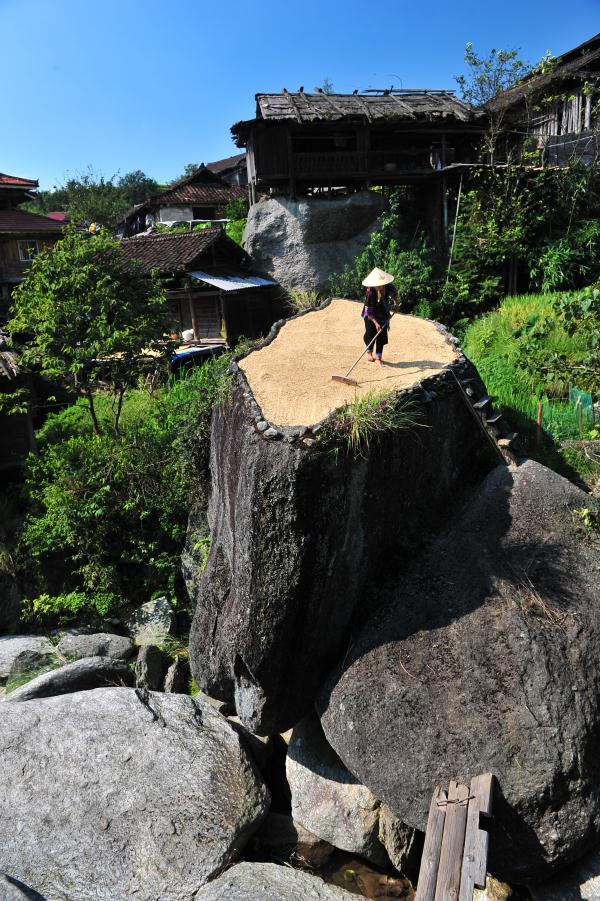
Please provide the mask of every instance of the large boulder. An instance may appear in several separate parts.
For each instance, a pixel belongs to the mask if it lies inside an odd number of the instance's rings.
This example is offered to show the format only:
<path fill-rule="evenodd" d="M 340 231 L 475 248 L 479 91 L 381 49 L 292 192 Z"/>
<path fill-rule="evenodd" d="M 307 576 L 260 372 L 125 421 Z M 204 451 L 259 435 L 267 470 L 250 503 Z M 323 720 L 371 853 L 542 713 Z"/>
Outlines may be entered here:
<path fill-rule="evenodd" d="M 74 659 L 94 657 L 99 656 L 125 660 L 132 656 L 134 649 L 132 642 L 128 637 L 111 633 L 95 633 L 89 634 L 76 632 L 64 633 L 57 645 L 58 652 L 66 658 Z"/>
<path fill-rule="evenodd" d="M 133 673 L 125 662 L 104 657 L 93 657 L 74 661 L 59 668 L 38 676 L 6 695 L 7 702 L 20 702 L 109 686 L 131 685 L 133 681 Z"/>
<path fill-rule="evenodd" d="M 0 865 L 6 874 L 56 901 L 115 901 L 121 899 L 192 901 L 201 885 L 220 873 L 238 853 L 267 814 L 269 796 L 231 726 L 208 703 L 180 695 L 140 694 L 129 688 L 108 688 L 23 703 L 0 705 L 0 803 L 3 813 L 0 823 Z"/>
<path fill-rule="evenodd" d="M 543 878 L 583 853 L 600 828 L 600 613 L 598 590 L 599 548 L 579 526 L 573 511 L 594 503 L 578 487 L 541 465 L 529 460 L 513 471 L 503 466 L 492 472 L 456 522 L 402 578 L 394 603 L 371 619 L 317 701 L 327 739 L 352 772 L 404 822 L 424 830 L 432 789 L 454 777 L 464 782 L 480 772 L 494 772 L 499 785 L 491 843 L 490 871 L 507 881 L 520 882 Z"/>
<path fill-rule="evenodd" d="M 306 718 L 294 728 L 288 748 L 286 771 L 291 791 L 293 818 L 311 832 L 338 848 L 363 857 L 376 864 L 383 865 L 387 864 L 387 854 L 379 839 L 379 819 L 380 801 L 350 773 L 327 743 L 317 717 L 313 715 Z"/>
<path fill-rule="evenodd" d="M 211 454 L 212 491 L 209 512 L 212 547 L 200 582 L 190 640 L 190 664 L 197 684 L 210 696 L 235 700 L 238 715 L 253 733 L 272 734 L 289 729 L 310 710 L 317 690 L 346 649 L 351 629 L 379 598 L 367 589 L 401 570 L 460 496 L 498 461 L 467 406 L 448 367 L 466 375 L 474 372 L 435 324 L 402 317 L 393 338 L 398 360 L 381 375 L 385 385 L 399 386 L 394 403 L 410 405 L 407 427 L 382 431 L 357 455 L 318 437 L 324 435 L 338 405 L 354 398 L 354 389 L 331 381 L 331 372 L 343 367 L 343 358 L 307 363 L 316 335 L 332 318 L 339 336 L 348 323 L 354 340 L 360 341 L 360 307 L 342 300 L 285 324 L 266 345 L 239 362 L 228 404 L 214 412 Z M 318 401 L 313 428 L 284 426 L 266 428 L 271 403 L 279 410 L 283 397 L 293 416 L 301 416 L 296 381 L 312 366 L 325 366 L 309 393 Z M 379 384 L 373 367 L 365 362 L 362 376 L 361 393 Z M 273 375 L 270 359 L 282 366 L 280 379 Z M 286 345 L 285 361 L 280 361 L 280 344 Z M 350 360 L 353 346 L 343 346 Z M 252 392 L 255 386 L 261 407 Z"/>
<path fill-rule="evenodd" d="M 414 874 L 418 869 L 422 847 L 422 834 L 399 821 L 390 810 L 350 773 L 327 742 L 317 717 L 312 713 L 294 728 L 289 744 L 286 762 L 286 772 L 291 791 L 292 814 L 295 820 L 320 838 L 340 849 L 360 856 L 377 865 L 386 866 L 389 858 L 399 872 Z"/>
<path fill-rule="evenodd" d="M 342 270 L 346 264 L 352 265 L 356 256 L 364 249 L 377 225 L 378 218 L 385 209 L 385 201 L 380 192 L 364 191 L 347 196 L 327 199 L 317 198 L 306 198 L 296 201 L 280 197 L 264 199 L 251 206 L 243 238 L 244 247 L 259 268 L 285 286 L 297 289 L 315 289 L 326 293 L 328 276 Z"/>
<path fill-rule="evenodd" d="M 54 647 L 46 636 L 23 635 L 21 636 L 0 636 L 0 685 L 5 684 L 11 676 L 24 673 L 31 672 L 47 667 L 58 666 L 61 662 Z"/>
<path fill-rule="evenodd" d="M 172 605 L 167 597 L 162 596 L 142 604 L 128 619 L 126 624 L 134 642 L 138 645 L 149 645 L 162 643 L 172 632 L 175 624 L 175 613 Z"/>
<path fill-rule="evenodd" d="M 195 897 L 195 901 L 351 901 L 357 896 L 336 886 L 328 885 L 320 879 L 305 872 L 271 863 L 241 862 L 200 890 Z"/>

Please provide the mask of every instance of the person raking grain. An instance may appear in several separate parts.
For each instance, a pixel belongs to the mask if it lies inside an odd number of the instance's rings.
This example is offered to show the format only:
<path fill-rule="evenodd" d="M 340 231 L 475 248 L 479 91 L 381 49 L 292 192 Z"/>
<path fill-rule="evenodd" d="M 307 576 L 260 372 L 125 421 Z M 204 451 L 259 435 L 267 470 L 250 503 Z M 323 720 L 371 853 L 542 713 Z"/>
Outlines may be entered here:
<path fill-rule="evenodd" d="M 362 312 L 365 324 L 364 341 L 367 351 L 367 361 L 376 363 L 379 367 L 383 367 L 383 348 L 388 342 L 389 321 L 393 312 L 398 309 L 397 293 L 393 283 L 393 275 L 375 267 L 361 283 L 366 288 L 365 301 Z M 374 354 L 372 344 L 374 339 L 375 349 Z"/>

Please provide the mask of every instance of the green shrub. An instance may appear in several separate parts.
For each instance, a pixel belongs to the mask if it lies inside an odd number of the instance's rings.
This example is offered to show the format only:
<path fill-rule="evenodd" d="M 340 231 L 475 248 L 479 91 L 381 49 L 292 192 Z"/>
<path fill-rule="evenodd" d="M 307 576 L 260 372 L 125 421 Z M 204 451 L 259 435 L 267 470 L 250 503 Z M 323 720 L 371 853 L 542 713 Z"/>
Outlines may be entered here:
<path fill-rule="evenodd" d="M 293 288 L 287 288 L 288 302 L 294 313 L 298 313 L 317 308 L 323 302 L 323 298 L 319 292 L 315 289 L 301 290 L 297 290 Z"/>
<path fill-rule="evenodd" d="M 179 577 L 179 558 L 186 531 L 190 501 L 201 496 L 208 472 L 210 419 L 213 405 L 227 397 L 230 355 L 222 355 L 173 379 L 169 386 L 154 392 L 133 391 L 125 398 L 119 438 L 104 429 L 97 436 L 81 402 L 50 416 L 38 435 L 40 454 L 28 458 L 24 490 L 27 512 L 18 547 L 20 567 L 27 574 L 29 598 L 23 613 L 32 621 L 48 622 L 87 614 L 101 618 L 127 603 L 138 604 L 157 592 L 185 600 Z M 106 394 L 95 396 L 99 419 L 110 419 L 112 398 Z"/>
<path fill-rule="evenodd" d="M 418 417 L 410 401 L 389 391 L 381 390 L 374 390 L 356 397 L 354 401 L 348 403 L 338 409 L 331 420 L 319 432 L 319 443 L 323 446 L 330 446 L 339 451 L 340 445 L 355 456 L 360 456 L 367 452 L 370 443 L 377 435 L 388 431 L 413 428 L 419 424 Z"/>

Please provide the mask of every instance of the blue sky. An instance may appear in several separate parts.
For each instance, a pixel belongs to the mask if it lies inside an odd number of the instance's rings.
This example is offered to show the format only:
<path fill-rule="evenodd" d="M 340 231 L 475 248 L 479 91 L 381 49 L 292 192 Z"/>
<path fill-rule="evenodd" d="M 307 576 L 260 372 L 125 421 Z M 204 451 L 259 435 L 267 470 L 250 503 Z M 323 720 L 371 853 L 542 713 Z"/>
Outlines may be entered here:
<path fill-rule="evenodd" d="M 0 83 L 2 87 L 2 116 L 0 130 L 0 171 L 39 179 L 41 187 L 49 188 L 90 165 L 106 176 L 141 169 L 162 183 L 179 175 L 187 162 L 208 162 L 237 152 L 228 130 L 236 120 L 253 117 L 255 92 L 318 86 L 327 75 L 339 91 L 385 86 L 453 88 L 453 76 L 463 70 L 463 47 L 469 39 L 480 52 L 492 48 L 521 48 L 522 58 L 535 63 L 547 49 L 558 55 L 600 31 L 600 0 L 570 0 L 567 11 L 559 0 L 505 0 L 501 5 L 474 0 L 429 3 L 400 0 L 350 0 L 318 3 L 311 0 L 206 3 L 201 0 L 0 0 Z"/>

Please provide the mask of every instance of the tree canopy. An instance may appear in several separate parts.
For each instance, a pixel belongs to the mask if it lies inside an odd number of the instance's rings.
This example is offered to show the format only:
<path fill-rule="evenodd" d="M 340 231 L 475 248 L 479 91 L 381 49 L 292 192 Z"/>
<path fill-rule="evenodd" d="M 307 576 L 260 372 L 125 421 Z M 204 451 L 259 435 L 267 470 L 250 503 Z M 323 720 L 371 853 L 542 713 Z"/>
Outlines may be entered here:
<path fill-rule="evenodd" d="M 454 77 L 460 88 L 462 99 L 476 107 L 483 106 L 499 94 L 527 76 L 532 71 L 532 67 L 520 59 L 518 49 L 507 50 L 499 49 L 491 49 L 487 56 L 480 55 L 474 50 L 472 42 L 468 42 L 465 47 L 464 60 L 468 66 L 468 72 Z"/>
<path fill-rule="evenodd" d="M 93 391 L 101 383 L 108 385 L 116 398 L 113 427 L 117 435 L 124 392 L 136 384 L 141 376 L 165 363 L 170 353 L 170 345 L 165 336 L 167 322 L 163 291 L 156 280 L 142 273 L 136 262 L 124 262 L 120 245 L 105 230 L 91 237 L 72 228 L 51 250 L 36 257 L 30 271 L 15 291 L 9 331 L 23 365 L 37 368 L 46 377 L 69 383 L 78 394 L 85 396 L 96 434 L 101 430 L 95 413 Z"/>

